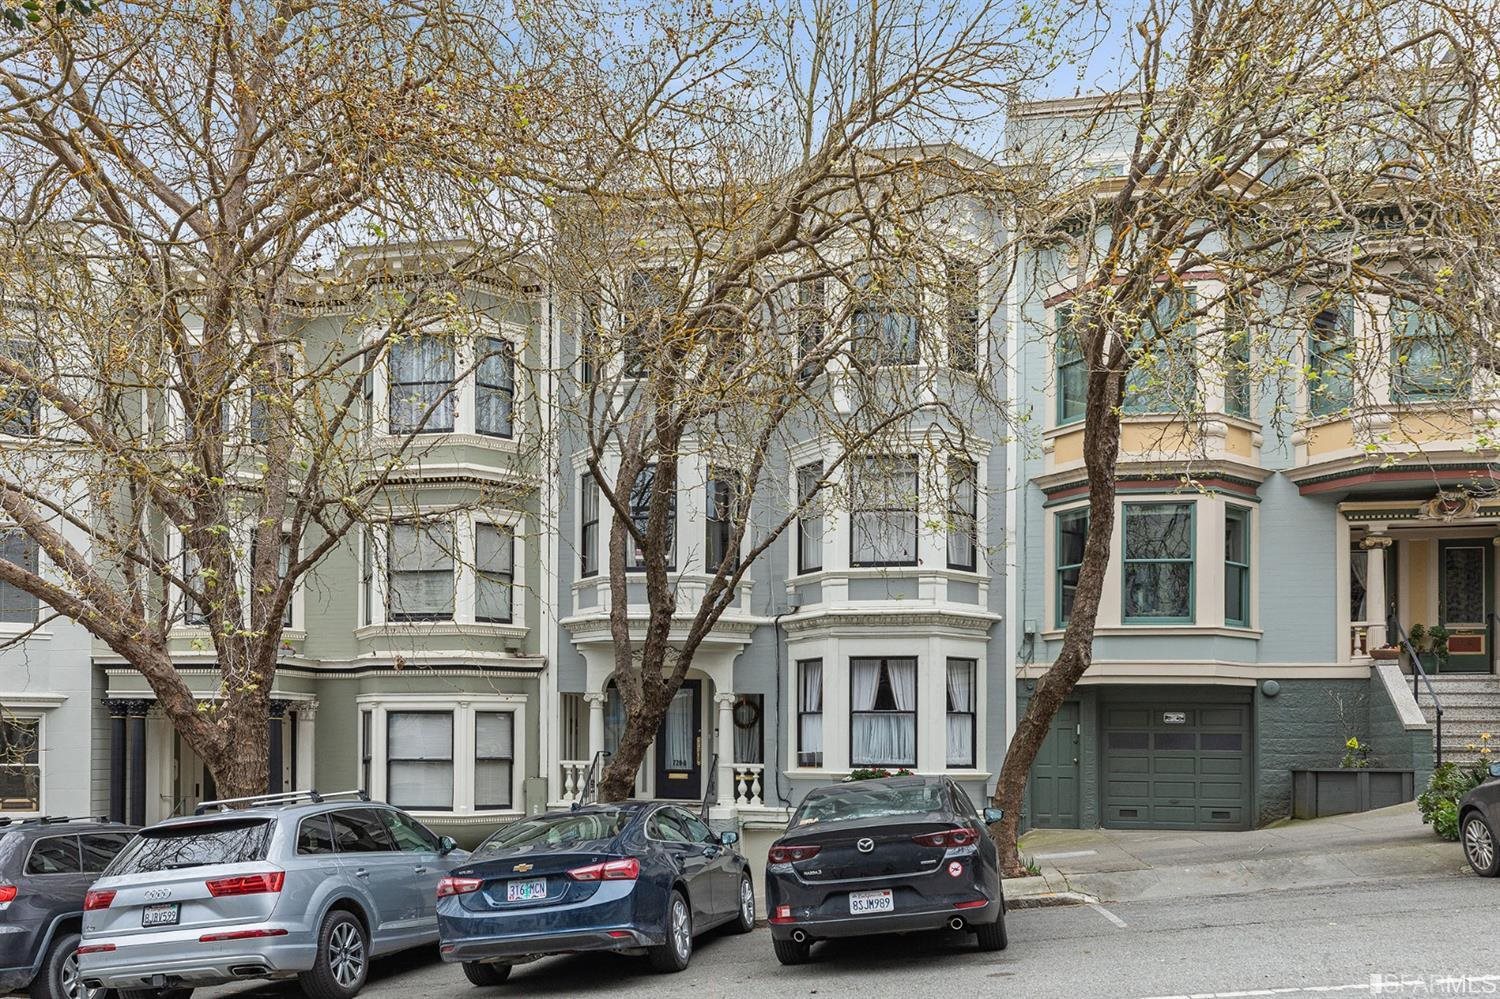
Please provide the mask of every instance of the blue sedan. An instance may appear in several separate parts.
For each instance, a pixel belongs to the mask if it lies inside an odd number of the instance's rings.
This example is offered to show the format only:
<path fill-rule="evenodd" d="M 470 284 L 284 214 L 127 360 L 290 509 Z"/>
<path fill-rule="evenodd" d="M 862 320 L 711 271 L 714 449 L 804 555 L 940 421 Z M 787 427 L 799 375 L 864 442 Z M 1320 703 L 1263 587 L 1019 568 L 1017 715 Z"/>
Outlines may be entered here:
<path fill-rule="evenodd" d="M 459 964 L 474 985 L 496 985 L 506 980 L 513 964 L 551 955 L 589 951 L 645 954 L 659 972 L 681 971 L 689 965 L 695 936 L 724 924 L 733 932 L 749 932 L 754 926 L 755 902 L 747 860 L 734 849 L 737 833 L 714 834 L 702 820 L 672 803 L 630 801 L 534 816 L 506 826 L 490 836 L 438 886 L 437 914 L 441 957 Z"/>

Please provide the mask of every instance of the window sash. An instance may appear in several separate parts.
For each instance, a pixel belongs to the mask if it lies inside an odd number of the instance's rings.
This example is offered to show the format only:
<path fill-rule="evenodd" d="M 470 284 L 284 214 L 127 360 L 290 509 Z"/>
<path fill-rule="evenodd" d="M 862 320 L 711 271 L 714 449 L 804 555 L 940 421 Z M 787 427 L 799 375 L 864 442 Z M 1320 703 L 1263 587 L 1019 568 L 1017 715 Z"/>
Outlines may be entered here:
<path fill-rule="evenodd" d="M 1393 330 L 1391 391 L 1395 401 L 1415 401 L 1466 397 L 1469 393 L 1469 358 L 1455 347 L 1453 332 L 1448 321 L 1413 302 L 1398 301 L 1392 305 L 1391 316 Z"/>
<path fill-rule="evenodd" d="M 1352 309 L 1346 304 L 1337 308 L 1324 309 L 1315 316 L 1308 332 L 1309 373 L 1308 386 L 1310 414 L 1317 416 L 1331 415 L 1345 411 L 1353 402 L 1353 384 L 1351 368 L 1354 356 Z"/>
<path fill-rule="evenodd" d="M 1251 524 L 1249 511 L 1236 507 L 1226 507 L 1225 574 L 1225 622 L 1230 625 L 1248 626 L 1250 614 Z M 1238 546 L 1238 558 L 1234 557 L 1236 542 Z"/>
<path fill-rule="evenodd" d="M 966 459 L 956 458 L 949 462 L 949 519 L 947 545 L 947 560 L 949 568 L 971 571 L 977 569 L 978 505 L 978 464 Z"/>
<path fill-rule="evenodd" d="M 1090 520 L 1090 512 L 1086 507 L 1081 509 L 1059 512 L 1056 517 L 1056 563 L 1056 619 L 1058 627 L 1065 627 L 1070 617 L 1073 599 L 1079 580 Z M 1076 550 L 1069 549 L 1076 545 Z"/>
<path fill-rule="evenodd" d="M 488 338 L 482 341 L 484 355 L 476 370 L 476 401 L 475 408 L 476 432 L 482 435 L 509 438 L 513 436 L 514 379 L 515 362 L 514 347 L 509 341 L 498 338 Z"/>
<path fill-rule="evenodd" d="M 887 275 L 887 287 L 877 291 L 870 290 L 877 280 L 873 275 L 865 274 L 858 279 L 856 294 L 866 296 L 852 312 L 851 323 L 855 349 L 863 361 L 874 366 L 897 366 L 914 365 L 920 362 L 920 322 L 914 297 L 919 289 L 913 274 Z"/>
<path fill-rule="evenodd" d="M 515 717 L 513 711 L 477 711 L 474 716 L 475 724 L 475 741 L 474 806 L 475 810 L 498 809 L 509 809 L 513 807 Z"/>
<path fill-rule="evenodd" d="M 917 493 L 918 489 L 916 458 L 869 458 L 863 460 L 854 493 L 859 498 L 851 511 L 850 562 L 855 567 L 912 566 L 918 563 L 919 522 Z M 903 551 L 903 542 L 910 542 Z"/>
<path fill-rule="evenodd" d="M 587 473 L 582 476 L 580 488 L 580 575 L 585 578 L 594 576 L 599 572 L 598 555 L 599 495 L 595 480 L 591 473 Z"/>
<path fill-rule="evenodd" d="M 1123 616 L 1127 623 L 1184 623 L 1193 621 L 1194 610 L 1195 570 L 1194 545 L 1195 503 L 1141 503 L 1125 505 L 1123 546 L 1124 578 Z M 1133 526 L 1146 524 L 1145 517 L 1171 517 L 1157 539 L 1163 545 L 1179 541 L 1185 546 L 1181 551 L 1152 554 L 1132 554 Z M 1185 511 L 1186 519 L 1181 525 L 1175 519 Z"/>
<path fill-rule="evenodd" d="M 0 623 L 34 624 L 38 619 L 39 601 L 35 595 L 19 587 L 6 582 L 0 582 Z M 16 565 L 35 576 L 39 570 L 39 548 L 29 536 L 19 529 L 10 529 L 0 532 L 0 559 Z"/>
<path fill-rule="evenodd" d="M 455 717 L 452 711 L 401 711 L 387 711 L 386 779 L 386 801 L 399 807 L 437 811 L 448 811 L 454 808 L 454 755 Z M 403 723 L 413 731 L 398 732 Z"/>
<path fill-rule="evenodd" d="M 514 530 L 508 527 L 481 522 L 475 524 L 475 621 L 495 623 L 510 623 L 513 619 L 515 540 Z"/>
<path fill-rule="evenodd" d="M 1071 306 L 1062 305 L 1056 308 L 1054 314 L 1056 367 L 1057 421 L 1059 425 L 1075 422 L 1083 418 L 1086 412 L 1087 371 L 1076 333 L 1072 328 L 1073 310 Z"/>
<path fill-rule="evenodd" d="M 798 696 L 797 763 L 798 767 L 822 767 L 824 758 L 823 729 L 822 725 L 824 696 L 822 659 L 808 659 L 798 661 Z"/>
<path fill-rule="evenodd" d="M 955 370 L 971 372 L 976 370 L 981 326 L 979 283 L 979 267 L 971 262 L 951 258 L 946 262 L 947 296 L 948 356 L 949 366 Z"/>
<path fill-rule="evenodd" d="M 35 388 L 21 388 L 21 379 L 0 379 L 0 434 L 18 437 L 33 437 L 37 436 L 40 411 L 40 396 Z M 36 344 L 15 340 L 0 342 L 0 352 L 28 369 L 35 377 L 40 378 L 39 366 L 39 351 Z"/>
<path fill-rule="evenodd" d="M 705 533 L 705 572 L 716 573 L 728 554 L 727 571 L 732 572 L 738 567 L 738 551 L 731 551 L 732 545 L 733 524 L 738 500 L 738 485 L 735 479 L 727 473 L 719 472 L 713 475 L 706 484 Z"/>
<path fill-rule="evenodd" d="M 917 719 L 918 663 L 914 657 L 895 657 L 883 658 L 855 657 L 850 660 L 850 762 L 852 766 L 915 767 L 917 752 Z M 910 670 L 911 707 L 878 708 L 880 690 L 889 690 L 895 704 L 899 705 L 896 680 L 891 669 L 897 665 Z M 861 708 L 856 705 L 858 693 L 854 678 L 857 667 L 875 667 L 875 684 L 870 707 Z M 888 747 L 891 751 L 883 754 L 876 751 L 879 735 L 878 728 L 867 723 L 886 721 Z M 909 751 L 899 752 L 904 747 Z"/>
<path fill-rule="evenodd" d="M 657 463 L 650 463 L 643 468 L 637 478 L 629 498 L 632 520 L 638 532 L 645 536 L 650 516 L 650 508 L 657 484 Z M 675 493 L 668 498 L 667 528 L 669 539 L 667 558 L 669 571 L 676 569 L 676 498 Z M 640 571 L 647 569 L 644 553 L 633 537 L 627 539 L 628 549 L 627 569 Z"/>
<path fill-rule="evenodd" d="M 1227 317 L 1225 333 L 1226 342 L 1222 361 L 1225 392 L 1225 414 L 1248 419 L 1251 415 L 1251 391 L 1250 368 L 1252 357 L 1252 335 L 1247 310 L 1243 302 L 1232 299 L 1226 304 Z"/>
<path fill-rule="evenodd" d="M 1125 414 L 1146 414 L 1189 412 L 1196 408 L 1198 375 L 1196 353 L 1196 324 L 1183 318 L 1195 309 L 1195 294 L 1189 290 L 1185 292 L 1170 292 L 1160 300 L 1153 314 L 1144 320 L 1139 342 L 1131 351 L 1134 360 L 1128 373 L 1121 408 Z"/>
<path fill-rule="evenodd" d="M 798 373 L 800 378 L 809 379 L 818 374 L 826 359 L 815 362 L 807 360 L 826 339 L 827 327 L 826 323 L 827 281 L 823 277 L 799 284 L 796 325 Z"/>
<path fill-rule="evenodd" d="M 277 583 L 284 580 L 289 569 L 290 557 L 289 537 L 283 534 L 277 565 Z M 292 628 L 294 604 L 290 598 L 283 609 L 281 623 L 284 628 Z M 252 574 L 257 557 L 257 550 L 258 546 L 256 540 L 252 539 L 250 562 Z M 261 595 L 265 599 L 269 599 L 270 593 Z"/>
<path fill-rule="evenodd" d="M 803 505 L 797 520 L 797 570 L 799 574 L 821 570 L 823 566 L 823 536 L 824 518 L 820 508 L 813 506 L 817 501 L 814 491 L 823 478 L 824 468 L 822 461 L 800 466 L 796 472 L 798 502 Z"/>
<path fill-rule="evenodd" d="M 453 619 L 456 601 L 452 525 L 448 523 L 417 524 L 396 522 L 390 526 L 388 559 L 387 621 L 425 621 Z"/>
<path fill-rule="evenodd" d="M 418 336 L 392 344 L 389 357 L 388 413 L 390 432 L 395 434 L 451 432 L 454 428 L 454 402 L 455 360 L 451 345 L 431 336 Z"/>
<path fill-rule="evenodd" d="M 977 713 L 976 709 L 978 669 L 976 659 L 950 658 L 945 662 L 948 676 L 946 721 L 948 726 L 946 765 L 950 767 L 975 767 L 977 759 Z M 955 693 L 963 693 L 966 688 L 967 698 L 955 701 Z M 966 674 L 967 680 L 961 679 Z"/>
<path fill-rule="evenodd" d="M 0 810 L 11 812 L 40 812 L 42 796 L 42 772 L 40 764 L 40 718 L 8 718 L 0 722 L 0 771 Z"/>

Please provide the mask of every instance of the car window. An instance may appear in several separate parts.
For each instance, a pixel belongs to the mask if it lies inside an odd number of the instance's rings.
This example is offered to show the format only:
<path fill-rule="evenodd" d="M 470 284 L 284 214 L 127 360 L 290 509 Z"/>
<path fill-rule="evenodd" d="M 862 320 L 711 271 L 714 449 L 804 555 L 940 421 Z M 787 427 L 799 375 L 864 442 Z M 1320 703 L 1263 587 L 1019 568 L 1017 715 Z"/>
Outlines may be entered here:
<path fill-rule="evenodd" d="M 334 840 L 340 853 L 390 852 L 394 850 L 394 845 L 375 811 L 371 809 L 348 809 L 331 813 Z"/>
<path fill-rule="evenodd" d="M 516 821 L 502 827 L 481 843 L 474 853 L 478 857 L 523 846 L 544 845 L 549 847 L 578 845 L 611 840 L 620 834 L 630 822 L 631 813 L 613 809 L 594 810 L 539 816 Z"/>
<path fill-rule="evenodd" d="M 379 813 L 398 850 L 409 852 L 435 852 L 439 850 L 438 837 L 404 813 L 391 809 L 380 809 Z"/>
<path fill-rule="evenodd" d="M 919 781 L 897 784 L 864 784 L 857 782 L 851 785 L 825 789 L 809 794 L 793 817 L 790 828 L 825 822 L 926 814 L 947 811 L 947 798 L 941 783 Z"/>
<path fill-rule="evenodd" d="M 97 833 L 81 835 L 81 839 L 83 871 L 88 872 L 102 872 L 132 838 L 129 833 Z"/>
<path fill-rule="evenodd" d="M 324 813 L 303 818 L 299 824 L 296 851 L 300 855 L 330 854 L 334 852 L 334 841 L 328 815 Z"/>
<path fill-rule="evenodd" d="M 717 841 L 715 835 L 707 825 L 697 818 L 687 813 L 674 809 L 674 815 L 692 841 L 702 843 L 709 843 Z"/>
<path fill-rule="evenodd" d="M 115 859 L 106 870 L 105 875 L 112 876 L 173 870 L 202 866 L 241 863 L 264 860 L 269 845 L 273 823 L 267 818 L 242 819 L 226 818 L 158 826 L 143 830 Z"/>
<path fill-rule="evenodd" d="M 33 843 L 24 872 L 29 875 L 43 875 L 77 873 L 82 872 L 78 841 L 75 835 L 40 838 Z"/>
<path fill-rule="evenodd" d="M 694 841 L 686 828 L 672 810 L 663 808 L 658 810 L 650 819 L 648 825 L 648 834 L 657 839 L 672 843 L 690 843 Z"/>

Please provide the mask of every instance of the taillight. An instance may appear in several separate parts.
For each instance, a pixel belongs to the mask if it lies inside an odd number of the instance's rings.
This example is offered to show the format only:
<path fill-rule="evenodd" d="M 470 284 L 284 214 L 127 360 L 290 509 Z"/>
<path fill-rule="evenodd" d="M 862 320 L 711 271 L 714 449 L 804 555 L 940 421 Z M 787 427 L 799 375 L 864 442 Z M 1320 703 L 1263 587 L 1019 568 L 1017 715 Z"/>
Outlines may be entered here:
<path fill-rule="evenodd" d="M 440 879 L 437 885 L 436 893 L 438 898 L 471 893 L 480 889 L 483 883 L 481 879 L 473 878 L 447 876 Z"/>
<path fill-rule="evenodd" d="M 0 910 L 4 909 L 17 897 L 17 887 L 13 885 L 4 884 L 0 886 Z"/>
<path fill-rule="evenodd" d="M 567 871 L 568 876 L 577 881 L 635 880 L 639 876 L 640 864 L 638 859 L 633 857 L 605 862 L 573 869 Z"/>
<path fill-rule="evenodd" d="M 921 845 L 937 848 L 951 848 L 968 846 L 974 844 L 977 840 L 977 836 L 971 829 L 961 827 L 936 832 L 918 835 L 913 837 L 913 841 Z"/>
<path fill-rule="evenodd" d="M 89 890 L 86 894 L 83 908 L 87 911 L 107 909 L 112 903 L 117 893 L 115 890 Z M 15 888 L 9 890 L 14 894 Z"/>
<path fill-rule="evenodd" d="M 816 845 L 802 845 L 800 846 L 773 846 L 768 852 L 768 863 L 773 864 L 783 864 L 801 862 L 812 858 L 820 852 L 821 847 Z"/>
<path fill-rule="evenodd" d="M 96 944 L 92 945 L 82 945 L 77 948 L 75 952 L 78 955 L 84 955 L 88 954 L 113 952 L 117 949 L 115 944 Z"/>
<path fill-rule="evenodd" d="M 267 938 L 285 936 L 289 932 L 283 928 L 260 929 L 233 931 L 205 934 L 199 937 L 199 942 L 221 942 L 248 939 Z"/>
<path fill-rule="evenodd" d="M 279 893 L 284 886 L 285 873 L 280 871 L 262 873 L 209 880 L 204 883 L 213 898 L 267 893 Z"/>

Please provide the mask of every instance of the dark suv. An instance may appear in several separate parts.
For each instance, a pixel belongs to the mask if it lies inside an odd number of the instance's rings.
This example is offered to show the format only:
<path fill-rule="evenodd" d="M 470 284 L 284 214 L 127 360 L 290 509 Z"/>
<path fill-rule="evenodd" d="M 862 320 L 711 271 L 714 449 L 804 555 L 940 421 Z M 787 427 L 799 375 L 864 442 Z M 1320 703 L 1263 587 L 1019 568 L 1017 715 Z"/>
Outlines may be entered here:
<path fill-rule="evenodd" d="M 0 993 L 26 989 L 36 999 L 86 999 L 87 993 L 79 979 L 77 955 L 85 893 L 100 873 L 133 836 L 136 829 L 102 820 L 49 817 L 18 820 L 0 817 Z"/>

